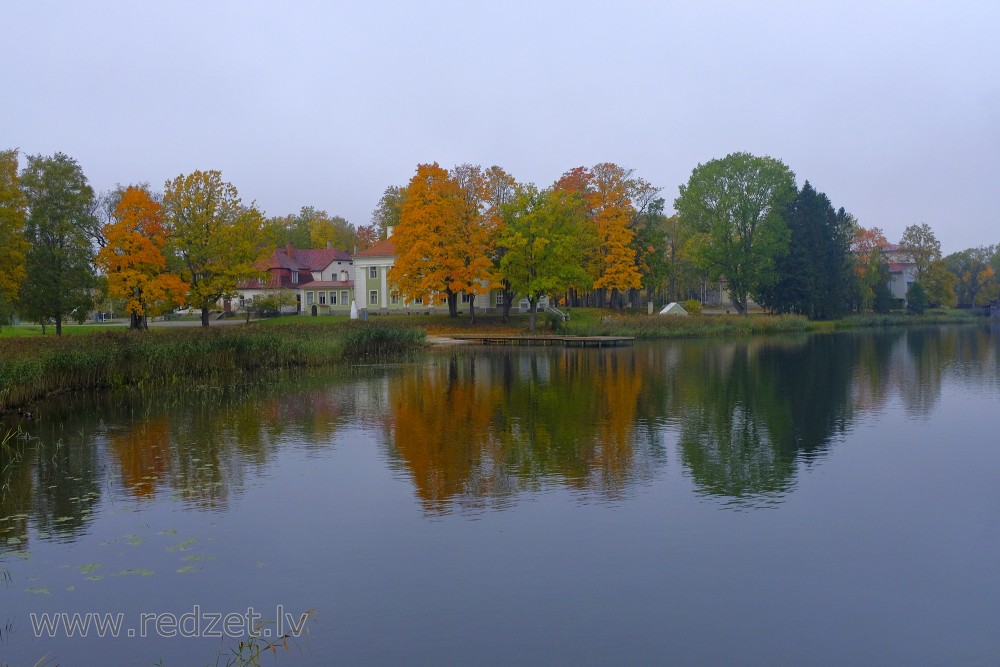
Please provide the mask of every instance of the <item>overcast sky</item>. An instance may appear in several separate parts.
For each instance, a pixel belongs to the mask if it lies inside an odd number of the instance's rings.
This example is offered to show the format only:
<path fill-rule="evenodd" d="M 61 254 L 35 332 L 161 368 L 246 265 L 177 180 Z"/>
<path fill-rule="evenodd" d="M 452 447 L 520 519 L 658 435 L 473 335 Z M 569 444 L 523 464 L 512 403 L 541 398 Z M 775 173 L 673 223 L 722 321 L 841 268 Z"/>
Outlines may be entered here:
<path fill-rule="evenodd" d="M 795 173 L 800 186 L 807 179 L 867 227 L 880 226 L 895 241 L 907 225 L 925 221 L 935 230 L 946 254 L 966 247 L 1000 242 L 997 207 L 1000 166 L 1000 2 L 848 2 L 844 1 L 524 2 L 246 2 L 110 2 L 3 0 L 3 99 L 0 103 L 0 148 L 18 147 L 25 154 L 63 152 L 78 160 L 96 191 L 145 180 L 161 190 L 166 179 L 198 169 L 216 169 L 269 215 L 285 215 L 307 204 L 365 225 L 385 186 L 407 183 L 418 163 L 501 165 L 519 180 L 546 186 L 572 167 L 611 160 L 660 187 L 669 207 L 696 164 L 740 150 L 782 159 Z"/>

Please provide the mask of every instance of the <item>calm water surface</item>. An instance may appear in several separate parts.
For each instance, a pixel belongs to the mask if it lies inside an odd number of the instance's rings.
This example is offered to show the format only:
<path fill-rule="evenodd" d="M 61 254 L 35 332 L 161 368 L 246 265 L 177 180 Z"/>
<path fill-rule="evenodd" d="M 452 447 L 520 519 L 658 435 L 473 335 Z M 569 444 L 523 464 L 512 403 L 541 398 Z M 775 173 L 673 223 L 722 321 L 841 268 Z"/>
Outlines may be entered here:
<path fill-rule="evenodd" d="M 610 350 L 444 348 L 392 367 L 265 377 L 250 386 L 192 385 L 130 394 L 76 395 L 41 404 L 21 426 L 30 437 L 0 459 L 0 665 L 31 665 L 44 656 L 61 665 L 203 665 L 227 655 L 238 639 L 162 637 L 139 637 L 143 613 L 259 613 L 265 622 L 315 609 L 308 631 L 268 664 L 533 664 L 1000 665 L 1000 331 L 986 326 L 713 342 L 670 342 Z M 34 637 L 31 613 L 124 613 L 121 637 Z"/>

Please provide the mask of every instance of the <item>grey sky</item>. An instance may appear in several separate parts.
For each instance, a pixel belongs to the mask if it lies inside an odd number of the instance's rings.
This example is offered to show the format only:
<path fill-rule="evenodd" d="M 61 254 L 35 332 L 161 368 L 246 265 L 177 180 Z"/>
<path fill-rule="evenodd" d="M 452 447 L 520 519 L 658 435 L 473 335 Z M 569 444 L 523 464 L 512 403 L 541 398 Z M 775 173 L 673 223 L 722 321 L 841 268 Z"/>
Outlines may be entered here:
<path fill-rule="evenodd" d="M 77 159 L 96 190 L 145 180 L 160 188 L 168 178 L 197 169 L 215 169 L 270 215 L 287 215 L 308 204 L 364 225 L 386 185 L 406 183 L 420 162 L 499 164 L 520 180 L 548 185 L 571 167 L 611 160 L 659 186 L 670 205 L 695 165 L 737 150 L 774 156 L 857 216 L 863 226 L 879 226 L 895 241 L 909 223 L 928 222 L 947 252 L 1000 241 L 995 195 L 1000 168 L 1000 2 L 543 2 L 57 2 L 6 0 L 0 10 L 4 27 L 4 100 L 0 105 L 0 148 L 17 147 L 27 154 L 63 152 Z"/>

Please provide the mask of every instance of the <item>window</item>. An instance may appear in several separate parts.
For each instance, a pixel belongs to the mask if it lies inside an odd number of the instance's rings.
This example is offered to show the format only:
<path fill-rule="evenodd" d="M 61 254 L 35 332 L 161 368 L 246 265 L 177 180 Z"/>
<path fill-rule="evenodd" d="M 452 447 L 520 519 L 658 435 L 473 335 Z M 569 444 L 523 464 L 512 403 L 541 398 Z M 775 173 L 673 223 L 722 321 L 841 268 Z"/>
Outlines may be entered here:
<path fill-rule="evenodd" d="M 323 291 L 322 291 L 318 293 L 319 305 L 326 305 L 326 301 L 327 293 Z"/>
<path fill-rule="evenodd" d="M 307 292 L 306 293 L 306 304 L 307 306 L 311 306 L 313 304 L 314 300 L 314 293 L 311 291 Z"/>
<path fill-rule="evenodd" d="M 464 305 L 464 303 L 469 303 L 471 295 L 467 293 L 462 293 L 462 297 L 461 301 Z"/>
<path fill-rule="evenodd" d="M 501 291 L 496 292 L 496 297 L 495 302 L 497 306 L 502 306 L 503 304 L 503 292 Z"/>
<path fill-rule="evenodd" d="M 373 266 L 369 267 L 369 279 L 373 279 L 373 280 L 378 278 L 378 267 L 376 266 Z"/>
<path fill-rule="evenodd" d="M 292 271 L 291 274 L 291 279 L 292 283 L 298 283 L 299 281 L 299 275 L 298 271 Z"/>
<path fill-rule="evenodd" d="M 333 306 L 338 304 L 338 299 L 337 301 L 338 296 L 336 291 L 332 291 L 329 293 L 330 299 L 330 305 Z"/>
<path fill-rule="evenodd" d="M 396 306 L 399 302 L 399 295 L 395 293 L 392 293 L 390 297 L 390 303 Z"/>
<path fill-rule="evenodd" d="M 423 305 L 423 301 L 424 302 L 422 297 L 418 297 L 414 300 L 414 304 L 417 305 Z"/>
<path fill-rule="evenodd" d="M 379 297 L 378 290 L 371 290 L 369 293 L 369 305 L 378 305 L 379 301 Z"/>
<path fill-rule="evenodd" d="M 341 302 L 341 304 L 346 305 L 348 304 L 348 293 L 346 290 L 340 292 Z"/>

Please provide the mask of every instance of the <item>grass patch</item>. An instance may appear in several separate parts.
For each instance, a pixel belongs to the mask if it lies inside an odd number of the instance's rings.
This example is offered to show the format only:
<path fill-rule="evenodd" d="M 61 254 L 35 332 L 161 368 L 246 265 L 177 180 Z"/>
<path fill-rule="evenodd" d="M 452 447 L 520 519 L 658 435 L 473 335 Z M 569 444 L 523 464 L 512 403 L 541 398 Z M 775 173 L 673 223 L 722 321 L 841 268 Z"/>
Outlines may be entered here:
<path fill-rule="evenodd" d="M 736 316 L 732 315 L 710 315 L 685 317 L 649 315 L 629 312 L 608 314 L 608 310 L 572 309 L 569 322 L 554 321 L 555 330 L 564 334 L 586 336 L 630 336 L 641 339 L 659 339 L 713 337 L 806 332 L 810 330 L 810 323 L 805 317 L 786 315 L 777 316 L 765 315 Z"/>
<path fill-rule="evenodd" d="M 389 360 L 416 349 L 423 344 L 424 334 L 420 329 L 389 324 L 352 322 L 333 329 L 296 322 L 282 327 L 238 326 L 211 328 L 163 329 L 142 333 L 121 329 L 82 336 L 58 338 L 54 336 L 0 339 L 0 412 L 26 404 L 44 395 L 69 390 L 137 386 L 148 383 L 177 382 L 186 377 L 253 372 L 262 369 L 326 365 L 363 360 L 369 363 Z"/>

